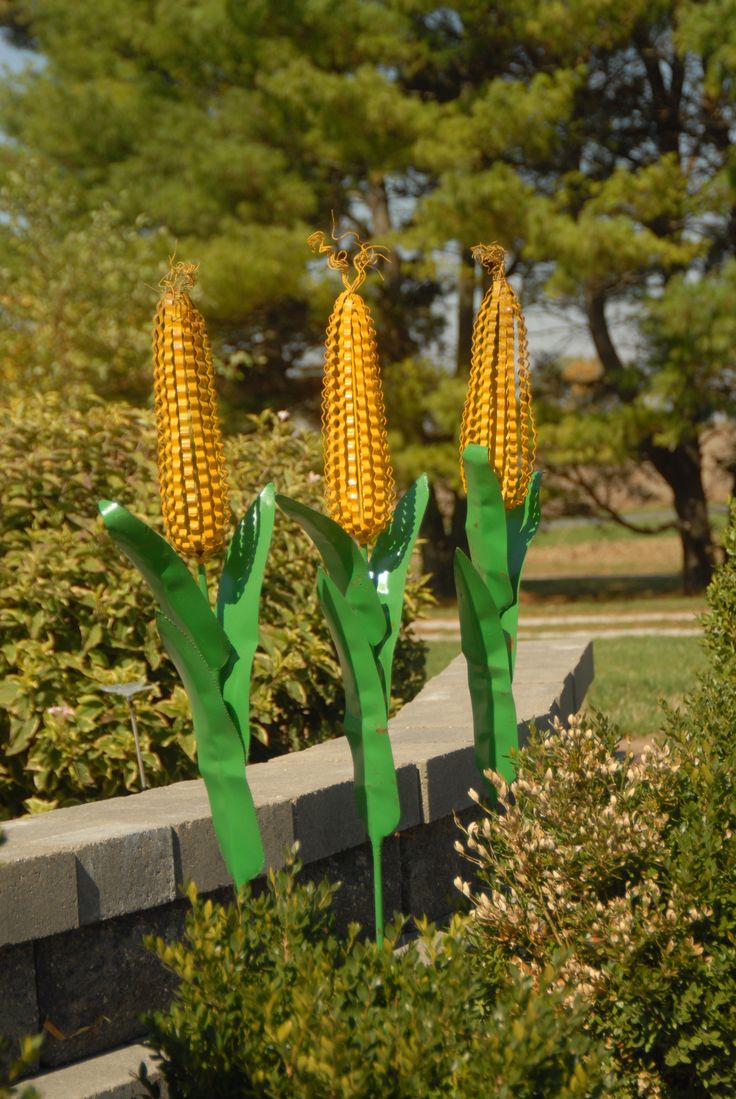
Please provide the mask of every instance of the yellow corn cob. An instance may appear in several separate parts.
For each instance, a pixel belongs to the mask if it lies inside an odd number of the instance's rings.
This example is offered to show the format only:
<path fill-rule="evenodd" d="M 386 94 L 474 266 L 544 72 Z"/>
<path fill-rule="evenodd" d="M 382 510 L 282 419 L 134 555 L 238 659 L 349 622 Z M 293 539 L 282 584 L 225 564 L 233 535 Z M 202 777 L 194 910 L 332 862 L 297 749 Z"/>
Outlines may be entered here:
<path fill-rule="evenodd" d="M 230 519 L 230 513 L 221 434 L 216 401 L 212 355 L 203 317 L 195 307 L 187 291 L 195 282 L 196 265 L 176 263 L 160 284 L 163 291 L 157 307 L 154 323 L 154 399 L 157 431 L 158 467 L 163 516 L 169 540 L 178 552 L 203 562 L 224 544 Z"/>
<path fill-rule="evenodd" d="M 328 514 L 362 545 L 372 541 L 390 522 L 395 503 L 395 486 L 388 447 L 386 423 L 374 328 L 370 312 L 358 290 L 364 280 L 366 269 L 381 257 L 381 250 L 360 243 L 354 262 L 357 277 L 349 281 L 347 253 L 324 243 L 324 233 L 314 233 L 307 242 L 318 253 L 328 252 L 328 266 L 341 270 L 345 289 L 336 299 L 327 329 L 322 404 L 325 496 Z"/>
<path fill-rule="evenodd" d="M 488 246 L 478 245 L 473 248 L 473 256 L 492 276 L 491 284 L 482 301 L 474 326 L 470 374 L 461 427 L 460 454 L 471 443 L 487 447 L 490 461 L 498 477 L 506 510 L 510 510 L 522 503 L 528 490 L 536 455 L 536 432 L 532 406 L 526 327 L 519 302 L 505 275 L 503 247 L 495 243 Z M 461 475 L 465 488 L 465 475 L 461 459 Z"/>

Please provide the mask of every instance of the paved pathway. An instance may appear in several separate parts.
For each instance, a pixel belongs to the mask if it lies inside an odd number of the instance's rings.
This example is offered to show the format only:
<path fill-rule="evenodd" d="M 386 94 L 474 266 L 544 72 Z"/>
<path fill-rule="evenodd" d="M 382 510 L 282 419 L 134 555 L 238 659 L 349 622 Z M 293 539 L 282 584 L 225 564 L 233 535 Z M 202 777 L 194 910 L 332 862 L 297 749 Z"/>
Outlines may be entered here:
<path fill-rule="evenodd" d="M 673 637 L 699 636 L 703 633 L 698 614 L 686 611 L 640 612 L 631 612 L 596 614 L 552 614 L 544 616 L 524 613 L 522 608 L 519 626 L 519 638 L 533 638 L 541 640 L 552 640 L 563 637 L 572 640 L 591 638 L 613 638 L 627 636 L 652 636 Z M 459 639 L 459 622 L 452 618 L 430 618 L 414 623 L 414 635 L 428 641 Z"/>

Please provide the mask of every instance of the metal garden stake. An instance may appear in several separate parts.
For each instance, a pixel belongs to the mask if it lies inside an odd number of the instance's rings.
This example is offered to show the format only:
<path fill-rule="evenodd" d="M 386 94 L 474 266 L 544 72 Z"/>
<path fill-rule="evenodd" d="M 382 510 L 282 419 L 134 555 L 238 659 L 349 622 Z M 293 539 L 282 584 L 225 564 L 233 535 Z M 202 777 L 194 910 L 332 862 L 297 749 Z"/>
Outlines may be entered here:
<path fill-rule="evenodd" d="M 101 501 L 99 507 L 109 534 L 144 576 L 159 604 L 157 623 L 160 636 L 182 679 L 190 701 L 197 744 L 198 765 L 208 793 L 215 830 L 227 867 L 238 887 L 255 876 L 263 866 L 264 852 L 246 769 L 250 741 L 249 710 L 251 668 L 258 640 L 259 599 L 275 513 L 273 485 L 265 487 L 237 526 L 227 552 L 214 609 L 209 606 L 204 562 L 226 543 L 230 514 L 210 348 L 204 321 L 188 294 L 196 267 L 179 262 L 162 282 L 162 295 L 156 312 L 154 334 L 154 390 L 162 509 L 169 542 L 114 501 Z M 194 559 L 199 570 L 196 582 L 180 553 Z"/>
<path fill-rule="evenodd" d="M 428 498 L 427 478 L 422 475 L 396 506 L 373 321 L 359 291 L 367 270 L 379 260 L 380 250 L 356 240 L 355 275 L 351 282 L 347 252 L 324 243 L 324 234 L 316 233 L 308 241 L 315 251 L 328 254 L 328 266 L 341 271 L 345 289 L 337 299 L 327 327 L 322 410 L 327 516 L 281 494 L 276 497 L 280 509 L 299 522 L 322 556 L 323 567 L 318 570 L 317 591 L 340 661 L 345 692 L 344 728 L 353 759 L 356 808 L 366 827 L 373 854 L 375 924 L 377 943 L 383 942 L 382 840 L 397 828 L 400 816 L 398 785 L 388 730 L 393 655 L 400 626 L 406 574 Z"/>
<path fill-rule="evenodd" d="M 136 716 L 133 699 L 136 694 L 153 689 L 148 683 L 144 680 L 112 685 L 100 685 L 99 689 L 103 692 L 123 697 L 127 702 L 132 733 L 134 739 L 141 786 L 141 790 L 146 790 L 146 783 Z"/>
<path fill-rule="evenodd" d="M 541 474 L 532 472 L 537 445 L 531 399 L 526 329 L 519 302 L 505 275 L 503 247 L 476 245 L 472 254 L 491 274 L 491 281 L 475 321 L 471 368 L 461 430 L 461 473 L 467 488 L 468 511 L 466 525 L 470 556 L 456 550 L 455 575 L 463 652 L 466 658 L 473 714 L 476 765 L 481 774 L 491 768 L 510 782 L 515 772 L 508 752 L 518 746 L 517 721 L 512 689 L 517 643 L 519 585 L 526 552 L 540 522 L 539 494 Z M 487 797 L 494 797 L 492 785 L 484 778 Z"/>

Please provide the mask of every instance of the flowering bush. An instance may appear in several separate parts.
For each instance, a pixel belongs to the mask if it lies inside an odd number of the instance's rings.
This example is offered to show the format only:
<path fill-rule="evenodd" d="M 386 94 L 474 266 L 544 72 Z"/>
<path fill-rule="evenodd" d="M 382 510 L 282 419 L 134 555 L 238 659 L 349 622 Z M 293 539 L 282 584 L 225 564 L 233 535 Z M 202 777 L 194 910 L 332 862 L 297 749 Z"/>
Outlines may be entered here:
<path fill-rule="evenodd" d="M 464 848 L 476 867 L 478 886 L 458 883 L 474 905 L 474 933 L 481 948 L 497 963 L 510 961 L 536 982 L 551 963 L 557 965 L 557 981 L 571 999 L 581 996 L 587 1006 L 587 1027 L 604 1042 L 620 1095 L 661 1097 L 732 1096 L 736 1093 L 736 800 L 733 785 L 736 757 L 719 761 L 707 747 L 681 737 L 647 748 L 639 759 L 614 753 L 618 734 L 601 720 L 591 725 L 574 718 L 567 729 L 558 724 L 549 735 L 534 734 L 520 755 L 518 777 L 512 789 L 493 774 L 499 805 L 467 829 Z"/>

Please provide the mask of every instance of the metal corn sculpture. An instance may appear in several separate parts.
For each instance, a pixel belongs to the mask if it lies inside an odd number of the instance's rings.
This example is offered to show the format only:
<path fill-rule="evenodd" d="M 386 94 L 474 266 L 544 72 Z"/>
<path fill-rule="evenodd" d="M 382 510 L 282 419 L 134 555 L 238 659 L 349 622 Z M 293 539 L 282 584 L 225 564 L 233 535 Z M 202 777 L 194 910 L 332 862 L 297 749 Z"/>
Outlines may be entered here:
<path fill-rule="evenodd" d="M 326 500 L 330 518 L 285 496 L 277 495 L 277 503 L 284 512 L 299 522 L 319 551 L 323 564 L 317 574 L 317 593 L 340 659 L 345 693 L 344 728 L 353 759 L 356 807 L 372 845 L 376 939 L 383 942 L 383 908 L 381 855 L 382 839 L 396 829 L 400 816 L 398 786 L 388 729 L 393 655 L 399 631 L 407 570 L 428 498 L 427 478 L 422 475 L 396 505 L 374 331 L 369 309 L 358 292 L 368 270 L 382 255 L 380 250 L 355 240 L 354 275 L 351 282 L 348 252 L 326 244 L 323 233 L 315 233 L 308 242 L 317 253 L 328 253 L 328 266 L 341 272 L 345 288 L 337 299 L 327 327 L 322 408 Z"/>
<path fill-rule="evenodd" d="M 154 384 L 160 489 L 168 542 L 116 502 L 100 501 L 99 508 L 108 532 L 143 575 L 158 602 L 157 624 L 162 640 L 184 683 L 192 710 L 200 770 L 208 792 L 214 827 L 227 867 L 238 887 L 256 875 L 263 865 L 264 853 L 255 808 L 245 773 L 250 740 L 249 713 L 250 676 L 258 638 L 259 599 L 274 520 L 275 494 L 270 484 L 258 496 L 236 528 L 225 558 L 214 610 L 210 607 L 204 562 L 226 544 L 230 516 L 220 428 L 217 413 L 211 352 L 204 322 L 189 295 L 196 267 L 177 263 L 163 281 L 154 324 Z M 199 584 L 180 555 L 191 557 L 198 566 Z"/>
<path fill-rule="evenodd" d="M 490 768 L 510 781 L 515 773 L 510 751 L 518 746 L 517 721 L 512 689 L 517 641 L 519 587 L 525 555 L 540 522 L 539 494 L 541 474 L 533 473 L 536 439 L 531 397 L 526 330 L 520 305 L 504 271 L 504 251 L 498 244 L 475 246 L 473 256 L 491 274 L 491 281 L 475 321 L 470 375 L 461 428 L 461 472 L 468 503 L 466 529 L 471 557 L 456 550 L 455 575 L 463 652 L 466 658 L 473 713 L 476 762 L 481 775 Z M 493 798 L 493 787 L 485 780 L 487 797 Z"/>
<path fill-rule="evenodd" d="M 201 563 L 224 546 L 230 520 L 230 511 L 221 434 L 217 408 L 212 355 L 203 317 L 194 305 L 188 291 L 194 285 L 196 266 L 179 262 L 162 281 L 162 293 L 154 317 L 154 400 L 157 430 L 158 467 L 163 518 L 169 540 L 177 551 Z"/>

